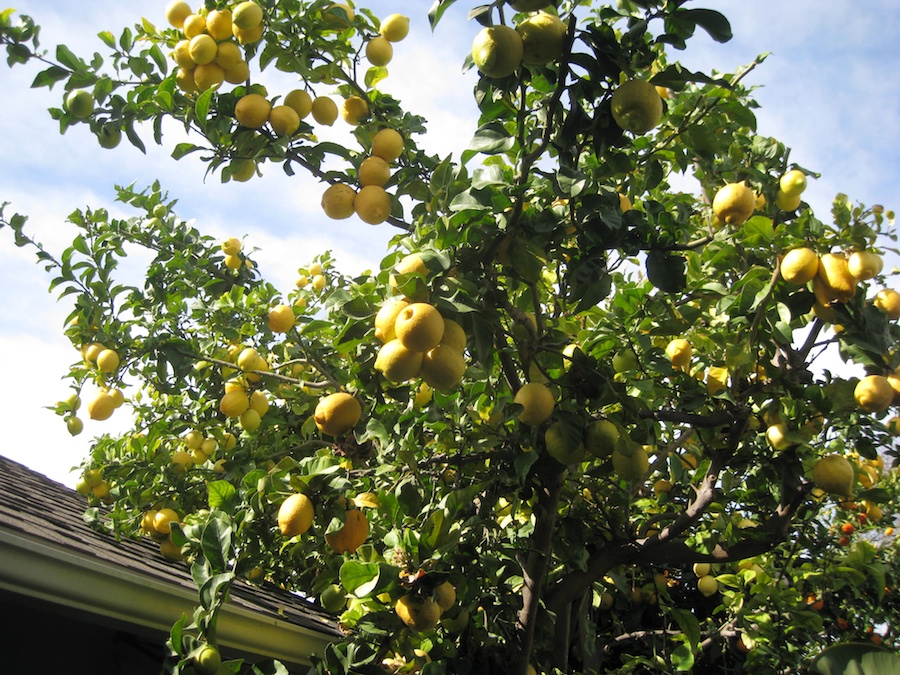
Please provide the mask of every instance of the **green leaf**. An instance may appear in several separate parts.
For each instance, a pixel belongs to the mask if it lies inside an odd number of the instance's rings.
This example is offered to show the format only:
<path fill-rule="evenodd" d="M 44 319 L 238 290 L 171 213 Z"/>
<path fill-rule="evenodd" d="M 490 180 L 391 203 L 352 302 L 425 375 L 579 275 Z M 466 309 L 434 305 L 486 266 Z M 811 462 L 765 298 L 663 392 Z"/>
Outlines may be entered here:
<path fill-rule="evenodd" d="M 725 16 L 715 10 L 703 9 L 679 9 L 675 15 L 678 19 L 691 21 L 705 30 L 713 40 L 722 43 L 726 42 L 732 39 L 733 35 L 730 23 Z"/>
<path fill-rule="evenodd" d="M 428 18 L 432 31 L 436 27 L 447 8 L 455 2 L 455 0 L 436 0 L 428 12 Z"/>
<path fill-rule="evenodd" d="M 208 484 L 208 501 L 210 509 L 222 509 L 228 511 L 232 505 L 231 502 L 236 493 L 236 489 L 230 482 L 223 480 L 218 480 Z"/>
<path fill-rule="evenodd" d="M 51 67 L 39 73 L 31 84 L 31 88 L 50 87 L 58 81 L 65 79 L 70 76 L 70 71 L 56 66 Z"/>
<path fill-rule="evenodd" d="M 224 571 L 227 567 L 227 562 L 231 556 L 232 527 L 224 514 L 216 514 L 203 527 L 201 538 L 201 546 L 204 556 L 215 571 Z"/>
<path fill-rule="evenodd" d="M 701 636 L 701 630 L 700 625 L 695 615 L 690 610 L 676 608 L 672 608 L 670 611 L 673 618 L 688 641 L 688 643 L 692 649 L 696 649 L 699 644 Z"/>
<path fill-rule="evenodd" d="M 467 149 L 468 150 L 485 154 L 499 154 L 511 150 L 515 144 L 515 140 L 506 130 L 500 122 L 490 122 L 477 130 Z"/>
<path fill-rule="evenodd" d="M 826 649 L 817 656 L 810 665 L 809 672 L 820 675 L 842 675 L 852 671 L 865 673 L 865 675 L 892 675 L 900 671 L 900 656 L 886 651 L 870 643 L 853 642 L 834 645 Z"/>
<path fill-rule="evenodd" d="M 84 70 L 86 65 L 65 45 L 58 45 L 56 51 L 56 58 L 62 65 L 73 71 Z"/>
<path fill-rule="evenodd" d="M 214 88 L 210 88 L 202 93 L 198 98 L 194 108 L 198 119 L 198 123 L 201 128 L 205 129 L 213 94 L 215 90 Z"/>
<path fill-rule="evenodd" d="M 686 644 L 681 644 L 672 651 L 671 659 L 676 671 L 691 671 L 695 662 L 693 650 Z"/>
<path fill-rule="evenodd" d="M 381 571 L 379 564 L 374 562 L 363 562 L 352 560 L 346 560 L 341 566 L 339 574 L 341 584 L 348 593 L 353 593 L 360 597 L 363 597 L 368 594 L 366 590 L 370 591 L 369 586 L 376 584 Z"/>

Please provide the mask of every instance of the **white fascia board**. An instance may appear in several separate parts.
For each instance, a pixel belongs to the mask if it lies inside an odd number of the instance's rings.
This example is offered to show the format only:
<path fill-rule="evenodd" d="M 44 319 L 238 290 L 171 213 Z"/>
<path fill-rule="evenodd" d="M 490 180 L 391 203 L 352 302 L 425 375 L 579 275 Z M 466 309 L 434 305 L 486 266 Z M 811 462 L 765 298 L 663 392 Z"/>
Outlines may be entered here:
<path fill-rule="evenodd" d="M 0 529 L 0 589 L 81 610 L 115 620 L 123 621 L 169 633 L 173 624 L 185 614 L 190 618 L 199 602 L 196 592 L 141 575 L 131 570 L 13 531 Z M 309 664 L 311 655 L 320 654 L 334 638 L 291 623 L 264 616 L 245 608 L 226 603 L 219 613 L 216 636 L 220 646 L 296 664 Z"/>

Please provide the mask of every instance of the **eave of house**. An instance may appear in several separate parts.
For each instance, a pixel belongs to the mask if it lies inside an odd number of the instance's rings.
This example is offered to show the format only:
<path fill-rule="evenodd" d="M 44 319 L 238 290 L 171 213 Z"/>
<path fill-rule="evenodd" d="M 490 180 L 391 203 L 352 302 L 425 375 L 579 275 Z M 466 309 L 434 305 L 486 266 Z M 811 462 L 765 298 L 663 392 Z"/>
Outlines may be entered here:
<path fill-rule="evenodd" d="M 99 558 L 42 540 L 26 533 L 0 527 L 0 588 L 10 592 L 66 606 L 115 621 L 120 621 L 168 633 L 182 615 L 192 616 L 198 601 L 197 593 L 184 585 L 167 583 Z M 233 601 L 225 604 L 220 613 L 217 626 L 217 640 L 220 646 L 296 664 L 310 664 L 310 655 L 322 653 L 327 644 L 337 639 L 337 635 L 320 632 L 266 615 Z"/>

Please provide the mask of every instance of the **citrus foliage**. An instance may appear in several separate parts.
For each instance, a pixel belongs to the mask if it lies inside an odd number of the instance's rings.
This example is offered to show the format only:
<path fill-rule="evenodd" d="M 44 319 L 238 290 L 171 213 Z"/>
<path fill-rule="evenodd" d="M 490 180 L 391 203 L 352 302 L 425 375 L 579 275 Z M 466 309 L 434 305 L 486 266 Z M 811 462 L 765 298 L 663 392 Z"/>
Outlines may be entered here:
<path fill-rule="evenodd" d="M 892 243 L 891 214 L 838 196 L 828 217 L 816 216 L 800 198 L 802 188 L 784 143 L 756 134 L 753 95 L 741 82 L 748 71 L 719 75 L 687 72 L 668 57 L 699 29 L 724 42 L 732 33 L 724 16 L 680 2 L 560 3 L 553 51 L 493 54 L 521 37 L 477 38 L 479 128 L 460 161 L 427 155 L 416 144 L 425 122 L 377 87 L 388 71 L 383 43 L 367 68 L 366 45 L 378 35 L 379 19 L 363 7 L 282 0 L 263 3 L 262 35 L 235 39 L 253 77 L 273 68 L 298 75 L 297 107 L 271 118 L 274 90 L 226 81 L 203 90 L 169 59 L 184 31 L 148 22 L 100 38 L 112 54 L 85 61 L 59 45 L 52 60 L 38 50 L 36 25 L 4 11 L 0 22 L 10 64 L 45 62 L 34 85 L 89 91 L 93 97 L 50 111 L 62 128 L 85 123 L 103 139 L 119 130 L 138 148 L 175 120 L 193 139 L 172 149 L 176 160 L 196 151 L 223 180 L 251 180 L 257 167 L 274 162 L 343 187 L 322 203 L 333 218 L 358 216 L 401 231 L 378 269 L 345 274 L 323 253 L 302 269 L 294 290 L 277 289 L 260 277 L 240 239 L 216 242 L 179 218 L 164 185 L 117 189 L 135 216 L 116 220 L 101 208 L 73 212 L 77 239 L 57 258 L 28 237 L 22 215 L 2 219 L 21 245 L 35 245 L 58 293 L 74 300 L 66 335 L 83 353 L 69 372 L 76 393 L 105 389 L 104 412 L 115 413 L 119 390 L 135 418 L 133 434 L 97 437 L 81 483 L 98 526 L 160 538 L 169 557 L 189 559 L 201 598 L 196 615 L 174 627 L 170 644 L 180 668 L 213 655 L 216 614 L 234 578 L 265 579 L 320 600 L 356 633 L 317 662 L 318 672 L 382 672 L 429 654 L 422 673 L 515 672 L 669 672 L 696 668 L 782 670 L 805 663 L 828 643 L 864 637 L 871 622 L 892 640 L 897 620 L 894 536 L 880 532 L 895 510 L 896 477 L 878 464 L 896 430 L 886 423 L 898 393 L 876 408 L 858 403 L 857 382 L 819 367 L 829 347 L 895 386 L 897 319 L 872 299 L 888 280 L 881 274 L 781 278 L 782 255 L 802 246 L 817 254 L 886 251 Z M 430 309 L 428 338 L 386 348 L 416 328 L 376 325 L 378 311 L 396 295 Z M 317 142 L 315 127 L 335 120 L 312 106 L 328 93 L 351 104 L 357 148 Z M 848 495 L 815 490 L 812 467 L 830 454 L 850 455 L 858 479 Z M 479 24 L 514 27 L 529 17 L 500 2 L 471 10 Z M 142 285 L 120 281 L 119 263 L 138 250 L 147 262 Z M 374 156 L 380 163 L 363 210 L 356 201 L 360 166 Z M 119 363 L 98 368 L 95 343 L 114 351 Z M 399 133 L 386 151 L 372 141 L 383 128 Z M 697 178 L 699 195 L 677 188 L 685 171 Z M 439 0 L 429 12 L 433 26 L 454 6 Z M 281 504 L 302 492 L 302 506 L 279 519 Z M 56 408 L 70 423 L 79 407 L 70 400 Z"/>

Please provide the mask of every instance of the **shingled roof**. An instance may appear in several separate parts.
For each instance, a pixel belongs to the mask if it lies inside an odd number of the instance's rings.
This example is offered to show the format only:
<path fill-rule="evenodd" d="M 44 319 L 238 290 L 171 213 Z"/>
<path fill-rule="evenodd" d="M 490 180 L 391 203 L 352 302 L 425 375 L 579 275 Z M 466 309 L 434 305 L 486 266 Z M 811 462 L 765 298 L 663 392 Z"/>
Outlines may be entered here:
<path fill-rule="evenodd" d="M 184 614 L 191 616 L 197 603 L 197 591 L 186 564 L 166 562 L 152 540 L 116 539 L 93 529 L 84 522 L 85 499 L 73 490 L 0 455 L 0 589 L 84 611 L 109 619 L 166 632 Z M 237 579 L 232 585 L 230 600 L 219 616 L 217 637 L 221 645 L 236 650 L 293 663 L 308 664 L 310 654 L 321 653 L 325 646 L 342 636 L 332 616 L 306 601 L 271 584 L 256 586 Z"/>

